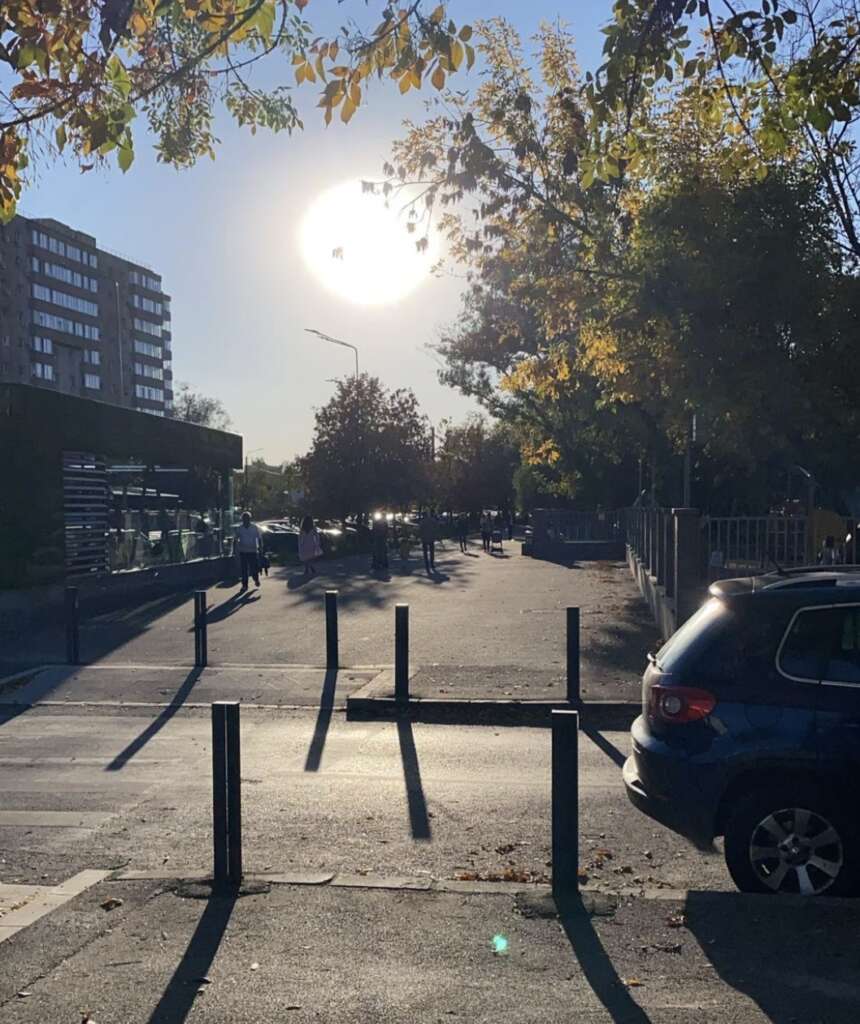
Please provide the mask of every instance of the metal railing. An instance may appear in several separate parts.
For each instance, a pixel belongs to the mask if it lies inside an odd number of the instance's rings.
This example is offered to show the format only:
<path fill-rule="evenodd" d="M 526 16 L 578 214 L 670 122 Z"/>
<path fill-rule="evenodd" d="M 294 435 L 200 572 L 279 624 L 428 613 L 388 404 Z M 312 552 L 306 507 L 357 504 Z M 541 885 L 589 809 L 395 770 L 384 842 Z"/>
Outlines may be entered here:
<path fill-rule="evenodd" d="M 810 550 L 808 521 L 806 516 L 772 516 L 703 517 L 701 525 L 704 576 L 709 581 L 738 576 L 754 575 L 770 571 L 777 567 L 790 568 L 813 564 L 816 554 Z"/>

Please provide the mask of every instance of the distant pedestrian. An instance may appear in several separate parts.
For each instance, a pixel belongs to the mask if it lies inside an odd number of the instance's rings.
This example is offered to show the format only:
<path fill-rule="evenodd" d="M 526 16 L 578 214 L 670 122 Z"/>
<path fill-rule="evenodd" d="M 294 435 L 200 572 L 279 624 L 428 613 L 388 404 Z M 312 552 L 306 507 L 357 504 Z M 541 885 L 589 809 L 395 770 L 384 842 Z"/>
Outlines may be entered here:
<path fill-rule="evenodd" d="M 492 521 L 489 512 L 482 512 L 480 520 L 480 529 L 483 551 L 489 554 L 491 545 L 492 525 Z"/>
<path fill-rule="evenodd" d="M 457 529 L 460 551 L 464 553 L 467 551 L 468 537 L 468 529 L 469 523 L 467 514 L 463 513 L 458 518 L 457 525 Z"/>
<path fill-rule="evenodd" d="M 508 534 L 508 540 L 511 541 L 513 540 L 514 525 L 514 516 L 512 512 L 508 512 L 506 517 Z"/>
<path fill-rule="evenodd" d="M 420 525 L 420 534 L 425 568 L 428 574 L 435 571 L 435 542 L 437 535 L 437 526 L 435 517 L 433 513 L 428 511 L 422 519 Z"/>
<path fill-rule="evenodd" d="M 322 546 L 319 534 L 310 515 L 306 515 L 302 520 L 298 540 L 298 556 L 304 567 L 304 577 L 309 578 L 317 574 L 313 562 L 323 555 Z"/>
<path fill-rule="evenodd" d="M 829 534 L 825 539 L 820 553 L 818 557 L 818 563 L 824 565 L 831 565 L 840 564 L 841 560 L 840 553 L 835 544 L 835 537 Z"/>
<path fill-rule="evenodd" d="M 256 588 L 260 586 L 258 553 L 262 545 L 262 538 L 258 527 L 252 522 L 250 513 L 246 511 L 242 515 L 242 521 L 236 532 L 236 547 L 240 560 L 242 584 L 240 588 L 244 591 L 248 590 L 249 574 L 253 577 Z"/>

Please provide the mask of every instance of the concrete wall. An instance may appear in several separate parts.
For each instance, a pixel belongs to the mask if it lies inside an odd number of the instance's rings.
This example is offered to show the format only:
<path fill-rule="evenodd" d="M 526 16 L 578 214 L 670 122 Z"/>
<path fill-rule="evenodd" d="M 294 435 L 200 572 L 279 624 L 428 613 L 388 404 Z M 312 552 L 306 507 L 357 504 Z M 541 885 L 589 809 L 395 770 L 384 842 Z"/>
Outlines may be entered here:
<path fill-rule="evenodd" d="M 658 585 L 655 577 L 650 574 L 630 546 L 627 546 L 626 555 L 629 568 L 643 598 L 648 605 L 655 622 L 660 630 L 663 637 L 667 638 L 673 634 L 677 627 L 677 615 L 674 599 L 667 596 L 665 586 Z"/>

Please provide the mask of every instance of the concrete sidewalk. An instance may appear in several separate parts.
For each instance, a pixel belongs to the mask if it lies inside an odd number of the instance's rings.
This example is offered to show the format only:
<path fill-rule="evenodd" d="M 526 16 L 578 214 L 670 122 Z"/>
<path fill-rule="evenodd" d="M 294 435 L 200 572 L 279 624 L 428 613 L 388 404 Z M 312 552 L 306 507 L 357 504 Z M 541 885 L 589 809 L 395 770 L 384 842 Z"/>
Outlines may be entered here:
<path fill-rule="evenodd" d="M 468 891 L 423 892 L 350 887 L 249 884 L 246 896 L 210 897 L 203 886 L 115 881 L 97 886 L 4 943 L 0 980 L 0 1017 L 11 1024 L 93 1021 L 97 1024 L 281 1024 L 285 1021 L 336 1024 L 443 1021 L 649 1024 L 761 1024 L 765 1021 L 840 1024 L 855 1021 L 860 992 L 856 947 L 858 909 L 843 901 L 806 902 L 688 892 L 681 900 L 616 899 L 571 904 L 560 918 L 540 886 L 500 893 Z"/>

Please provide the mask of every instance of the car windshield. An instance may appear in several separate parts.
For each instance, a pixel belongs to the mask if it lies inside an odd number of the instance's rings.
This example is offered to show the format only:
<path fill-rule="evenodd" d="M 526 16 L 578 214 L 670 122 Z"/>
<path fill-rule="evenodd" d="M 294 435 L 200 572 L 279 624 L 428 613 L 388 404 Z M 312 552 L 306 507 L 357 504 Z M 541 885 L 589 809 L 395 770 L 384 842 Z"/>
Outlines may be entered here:
<path fill-rule="evenodd" d="M 711 598 L 689 619 L 670 638 L 656 654 L 655 663 L 660 670 L 668 673 L 678 669 L 685 658 L 693 652 L 698 650 L 720 630 L 730 614 L 724 602 L 717 598 Z"/>

